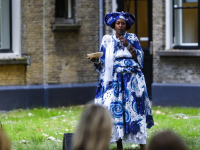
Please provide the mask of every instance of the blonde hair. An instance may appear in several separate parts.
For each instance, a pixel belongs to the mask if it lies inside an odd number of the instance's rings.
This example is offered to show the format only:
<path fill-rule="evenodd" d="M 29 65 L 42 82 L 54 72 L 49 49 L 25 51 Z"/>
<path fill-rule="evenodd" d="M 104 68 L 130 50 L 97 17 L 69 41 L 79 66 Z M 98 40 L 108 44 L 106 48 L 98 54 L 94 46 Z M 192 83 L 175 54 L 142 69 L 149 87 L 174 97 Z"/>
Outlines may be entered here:
<path fill-rule="evenodd" d="M 4 133 L 2 128 L 0 126 L 0 150 L 10 150 L 10 144 L 8 139 L 5 133 Z"/>
<path fill-rule="evenodd" d="M 73 137 L 72 142 L 72 149 L 75 150 L 105 150 L 108 148 L 111 136 L 112 124 L 111 118 L 110 114 L 108 110 L 102 106 L 94 104 L 90 104 L 83 113 L 81 118 L 78 124 L 77 129 Z"/>

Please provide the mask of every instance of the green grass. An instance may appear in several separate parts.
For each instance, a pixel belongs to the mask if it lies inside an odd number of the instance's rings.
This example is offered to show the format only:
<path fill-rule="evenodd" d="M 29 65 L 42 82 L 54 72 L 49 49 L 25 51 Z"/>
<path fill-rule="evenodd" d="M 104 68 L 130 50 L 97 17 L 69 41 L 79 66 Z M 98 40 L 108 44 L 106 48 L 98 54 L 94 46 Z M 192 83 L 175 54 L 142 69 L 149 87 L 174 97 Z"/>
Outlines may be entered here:
<path fill-rule="evenodd" d="M 49 109 L 39 108 L 24 110 L 21 109 L 8 112 L 0 113 L 0 121 L 2 122 L 4 130 L 5 130 L 12 143 L 12 150 L 31 150 L 35 149 L 40 150 L 62 150 L 63 133 L 70 133 L 75 131 L 76 125 L 85 106 L 70 106 L 72 107 Z M 181 136 L 188 146 L 190 150 L 200 150 L 200 109 L 196 108 L 182 108 L 156 107 L 152 107 L 155 124 L 151 129 L 148 129 L 148 135 L 147 144 L 150 138 L 156 133 L 166 129 L 170 129 Z M 131 144 L 124 144 L 125 149 L 135 150 L 138 148 L 133 148 Z M 116 149 L 116 144 L 111 144 L 109 149 L 113 150 Z M 179 113 L 184 114 L 188 117 L 184 118 L 182 115 L 172 116 L 170 115 L 179 114 Z M 54 138 L 53 140 L 48 138 Z M 196 116 L 198 117 L 191 117 Z"/>
<path fill-rule="evenodd" d="M 74 107 L 60 108 L 52 109 L 48 109 L 40 108 L 42 109 L 22 110 L 17 110 L 1 114 L 0 115 L 0 119 L 3 125 L 3 127 L 12 142 L 12 149 L 15 150 L 31 150 L 35 149 L 40 150 L 57 150 L 62 148 L 63 133 L 74 132 L 76 124 L 79 118 L 84 106 L 78 106 Z M 54 137 L 55 140 L 48 139 L 48 137 Z"/>

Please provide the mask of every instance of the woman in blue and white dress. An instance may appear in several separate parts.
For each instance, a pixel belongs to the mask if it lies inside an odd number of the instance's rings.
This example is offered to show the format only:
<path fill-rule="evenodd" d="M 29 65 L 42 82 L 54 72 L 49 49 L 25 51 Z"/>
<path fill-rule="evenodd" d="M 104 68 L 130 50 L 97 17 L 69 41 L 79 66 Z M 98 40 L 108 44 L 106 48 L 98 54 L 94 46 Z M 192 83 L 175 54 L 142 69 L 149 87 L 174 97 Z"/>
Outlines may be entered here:
<path fill-rule="evenodd" d="M 105 35 L 102 40 L 100 51 L 104 53 L 100 59 L 94 57 L 89 59 L 94 62 L 95 68 L 99 73 L 100 77 L 96 92 L 95 103 L 102 105 L 107 108 L 111 112 L 113 124 L 111 142 L 117 142 L 117 149 L 122 150 L 123 148 L 122 142 L 125 143 L 131 143 L 140 144 L 141 150 L 146 150 L 146 144 L 147 134 L 146 127 L 149 128 L 154 125 L 153 120 L 152 113 L 151 109 L 144 76 L 141 70 L 143 65 L 144 54 L 137 37 L 136 34 L 125 32 L 131 28 L 134 22 L 135 16 L 129 13 L 119 12 L 114 12 L 106 15 L 104 20 L 105 24 L 109 26 L 114 29 L 116 33 L 112 35 Z"/>

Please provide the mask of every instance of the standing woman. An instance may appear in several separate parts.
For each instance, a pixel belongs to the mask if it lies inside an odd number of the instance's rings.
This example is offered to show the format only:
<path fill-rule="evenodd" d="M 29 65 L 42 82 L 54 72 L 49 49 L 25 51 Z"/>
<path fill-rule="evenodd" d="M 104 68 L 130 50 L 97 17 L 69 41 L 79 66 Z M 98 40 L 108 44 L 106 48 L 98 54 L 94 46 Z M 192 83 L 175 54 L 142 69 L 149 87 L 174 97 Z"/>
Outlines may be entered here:
<path fill-rule="evenodd" d="M 112 116 L 112 122 L 113 122 L 111 142 L 117 142 L 117 150 L 122 150 L 123 148 L 122 143 L 131 143 L 140 144 L 141 150 L 147 150 L 146 145 L 147 134 L 146 127 L 150 128 L 154 125 L 153 120 L 150 104 L 149 98 L 147 92 L 145 80 L 142 70 L 143 64 L 144 54 L 136 34 L 125 32 L 130 29 L 134 23 L 135 17 L 133 14 L 121 12 L 113 12 L 105 15 L 104 23 L 114 29 L 116 33 L 112 35 L 105 35 L 102 40 L 100 51 L 104 53 L 100 59 L 94 57 L 89 59 L 94 62 L 95 69 L 100 73 L 100 77 L 96 92 L 95 103 L 102 105 L 107 108 L 110 112 Z"/>

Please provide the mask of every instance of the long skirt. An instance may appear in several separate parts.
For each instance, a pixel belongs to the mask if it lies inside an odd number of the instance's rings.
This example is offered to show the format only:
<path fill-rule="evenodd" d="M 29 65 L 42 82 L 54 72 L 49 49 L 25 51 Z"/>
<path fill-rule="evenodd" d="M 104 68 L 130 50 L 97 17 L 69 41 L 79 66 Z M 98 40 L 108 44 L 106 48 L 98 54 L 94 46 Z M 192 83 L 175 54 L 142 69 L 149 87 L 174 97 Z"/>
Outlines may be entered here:
<path fill-rule="evenodd" d="M 100 80 L 97 87 L 95 99 L 95 103 L 102 105 L 110 111 L 112 119 L 113 125 L 111 138 L 111 142 L 115 142 L 121 139 L 123 143 L 146 144 L 147 134 L 146 127 L 150 128 L 153 124 L 153 119 L 150 104 L 149 98 L 147 92 L 144 76 L 140 69 L 131 69 L 129 68 L 125 69 L 120 68 L 116 68 L 114 72 L 112 82 L 106 83 L 102 80 Z"/>

